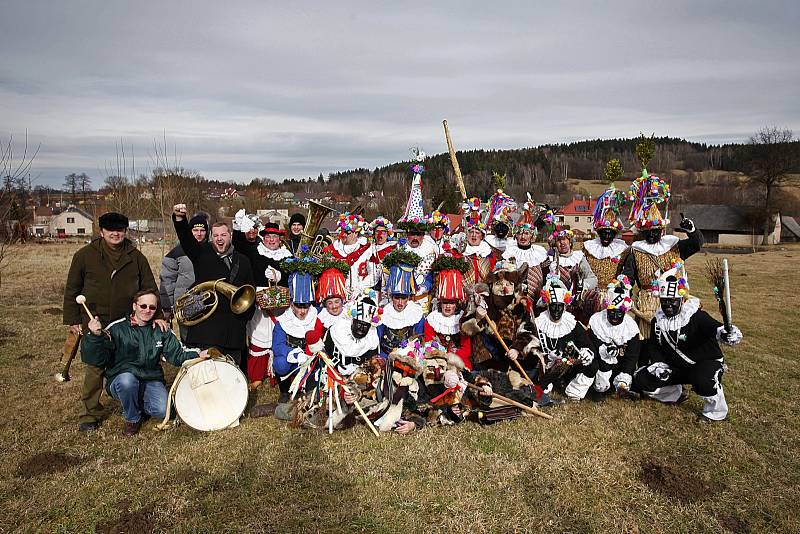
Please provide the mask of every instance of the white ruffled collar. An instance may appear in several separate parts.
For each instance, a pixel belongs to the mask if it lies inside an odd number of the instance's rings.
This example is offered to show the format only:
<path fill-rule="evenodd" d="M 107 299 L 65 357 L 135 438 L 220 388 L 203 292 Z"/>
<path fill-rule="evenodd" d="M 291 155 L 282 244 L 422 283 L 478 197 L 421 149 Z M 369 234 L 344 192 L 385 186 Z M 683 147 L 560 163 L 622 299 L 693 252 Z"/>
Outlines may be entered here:
<path fill-rule="evenodd" d="M 267 248 L 261 241 L 257 248 L 259 254 L 273 260 L 278 261 L 282 260 L 288 257 L 292 256 L 292 254 L 285 246 L 281 246 L 277 249 L 272 250 Z"/>
<path fill-rule="evenodd" d="M 330 314 L 327 309 L 323 307 L 318 313 L 317 317 L 325 328 L 329 328 L 337 321 L 344 317 L 344 313 L 343 311 L 338 315 L 335 316 Z"/>
<path fill-rule="evenodd" d="M 384 311 L 382 317 L 382 324 L 391 329 L 398 329 L 416 325 L 423 317 L 423 311 L 420 305 L 410 300 L 402 312 L 398 312 L 390 302 L 384 307 Z"/>
<path fill-rule="evenodd" d="M 296 317 L 291 307 L 287 308 L 278 318 L 279 323 L 285 332 L 293 337 L 300 338 L 304 338 L 307 332 L 313 330 L 318 314 L 314 306 L 310 307 L 305 319 L 301 320 Z"/>
<path fill-rule="evenodd" d="M 678 243 L 679 239 L 678 237 L 670 234 L 666 235 L 663 235 L 659 242 L 652 245 L 643 240 L 636 241 L 632 244 L 632 248 L 636 249 L 655 256 L 660 256 L 673 248 Z"/>
<path fill-rule="evenodd" d="M 333 242 L 333 246 L 334 250 L 343 257 L 346 257 L 367 243 L 366 238 L 362 236 L 358 238 L 356 242 L 350 245 L 345 245 L 341 240 L 337 240 Z"/>
<path fill-rule="evenodd" d="M 660 307 L 655 312 L 656 325 L 663 331 L 677 331 L 684 327 L 690 322 L 691 318 L 700 308 L 700 300 L 695 297 L 690 297 L 683 304 L 679 313 L 673 317 L 666 317 Z"/>
<path fill-rule="evenodd" d="M 582 251 L 573 251 L 567 256 L 559 254 L 558 263 L 560 267 L 570 268 L 576 266 L 584 259 L 584 255 Z"/>
<path fill-rule="evenodd" d="M 608 247 L 603 247 L 599 238 L 595 238 L 591 240 L 584 242 L 583 246 L 586 252 L 594 258 L 599 259 L 603 259 L 617 257 L 621 255 L 626 250 L 628 246 L 623 240 L 617 239 L 613 240 Z"/>
<path fill-rule="evenodd" d="M 635 320 L 627 314 L 625 314 L 623 321 L 620 325 L 612 325 L 607 318 L 607 314 L 604 309 L 592 315 L 589 320 L 589 327 L 598 339 L 606 343 L 610 343 L 616 346 L 622 346 L 635 336 L 639 336 L 639 328 Z"/>
<path fill-rule="evenodd" d="M 441 312 L 436 310 L 429 313 L 426 320 L 433 330 L 440 334 L 449 335 L 454 335 L 460 331 L 460 320 L 463 314 L 461 311 L 449 317 L 443 316 Z"/>
<path fill-rule="evenodd" d="M 541 246 L 533 244 L 527 249 L 522 249 L 515 243 L 508 246 L 503 254 L 503 258 L 506 259 L 514 258 L 517 265 L 525 263 L 530 267 L 534 267 L 541 264 L 543 262 L 548 258 L 546 249 Z"/>
<path fill-rule="evenodd" d="M 564 311 L 561 319 L 557 322 L 553 322 L 550 317 L 549 311 L 546 310 L 533 320 L 539 332 L 550 338 L 557 339 L 565 336 L 571 333 L 577 324 L 575 317 L 569 311 Z"/>
<path fill-rule="evenodd" d="M 432 254 L 436 253 L 435 243 L 434 245 L 432 241 L 423 240 L 419 247 L 415 248 L 410 247 L 409 243 L 404 244 L 404 249 L 417 255 L 421 258 L 424 258 Z"/>
<path fill-rule="evenodd" d="M 379 340 L 376 329 L 372 326 L 365 337 L 361 339 L 356 339 L 352 333 L 352 320 L 346 318 L 335 322 L 329 331 L 332 340 L 341 355 L 349 358 L 358 357 L 366 353 L 367 351 L 379 348 Z"/>
<path fill-rule="evenodd" d="M 478 246 L 474 246 L 467 244 L 463 254 L 465 256 L 477 255 L 479 257 L 487 257 L 492 254 L 492 249 L 490 245 L 483 239 Z"/>
<path fill-rule="evenodd" d="M 515 239 L 511 238 L 500 238 L 494 235 L 489 235 L 485 237 L 485 241 L 491 246 L 498 249 L 503 250 L 516 245 Z"/>

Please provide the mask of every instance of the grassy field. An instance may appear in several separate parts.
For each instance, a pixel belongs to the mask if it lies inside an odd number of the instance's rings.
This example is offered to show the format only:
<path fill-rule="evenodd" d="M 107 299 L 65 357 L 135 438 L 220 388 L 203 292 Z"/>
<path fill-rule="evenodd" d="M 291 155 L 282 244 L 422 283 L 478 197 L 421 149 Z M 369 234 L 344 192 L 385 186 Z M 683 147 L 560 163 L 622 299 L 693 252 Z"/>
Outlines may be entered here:
<path fill-rule="evenodd" d="M 61 385 L 54 381 L 65 331 L 61 324 L 62 291 L 70 257 L 79 245 L 32 245 L 18 250 L 3 278 L 0 303 L 0 391 L 3 407 L 0 423 L 0 532 L 138 532 L 167 530 L 183 532 L 364 531 L 497 532 L 800 532 L 800 425 L 797 312 L 784 306 L 794 298 L 800 247 L 731 257 L 735 322 L 746 335 L 742 345 L 725 351 L 730 370 L 723 379 L 732 414 L 726 422 L 708 426 L 694 422 L 701 403 L 695 394 L 679 408 L 648 401 L 569 404 L 552 410 L 554 421 L 526 418 L 485 428 L 467 423 L 455 428 L 426 430 L 411 436 L 386 435 L 377 440 L 363 428 L 328 435 L 292 429 L 273 418 L 244 419 L 238 429 L 212 434 L 197 433 L 184 426 L 160 433 L 148 422 L 139 437 L 123 439 L 120 405 L 104 396 L 109 416 L 98 432 L 83 436 L 76 429 L 83 364 L 73 365 L 73 381 Z M 719 316 L 701 272 L 706 258 L 702 252 L 688 262 L 692 292 L 703 299 L 712 315 Z M 145 251 L 157 270 L 161 249 L 149 244 Z M 264 389 L 258 402 L 276 399 L 275 390 Z"/>

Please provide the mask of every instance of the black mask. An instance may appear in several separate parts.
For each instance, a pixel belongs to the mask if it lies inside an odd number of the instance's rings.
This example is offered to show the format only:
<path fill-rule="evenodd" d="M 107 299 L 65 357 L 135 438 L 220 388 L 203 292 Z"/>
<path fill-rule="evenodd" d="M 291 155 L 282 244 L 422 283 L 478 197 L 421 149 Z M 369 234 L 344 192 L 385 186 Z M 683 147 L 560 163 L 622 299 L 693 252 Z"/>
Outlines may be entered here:
<path fill-rule="evenodd" d="M 366 322 L 360 320 L 354 319 L 351 325 L 351 332 L 356 339 L 363 339 L 368 333 L 370 328 L 370 324 Z"/>
<path fill-rule="evenodd" d="M 625 316 L 625 312 L 619 309 L 607 309 L 606 312 L 608 321 L 611 325 L 616 326 L 621 324 Z"/>
<path fill-rule="evenodd" d="M 662 311 L 666 317 L 673 317 L 679 314 L 682 307 L 683 302 L 682 298 L 660 298 L 660 306 Z"/>
<path fill-rule="evenodd" d="M 600 241 L 602 246 L 605 247 L 609 246 L 615 237 L 616 235 L 616 231 L 612 229 L 606 228 L 602 228 L 597 231 L 598 235 Z"/>
<path fill-rule="evenodd" d="M 494 235 L 501 239 L 506 238 L 510 229 L 505 223 L 499 222 L 493 225 L 493 231 Z"/>
<path fill-rule="evenodd" d="M 562 317 L 565 310 L 565 304 L 560 302 L 556 302 L 548 304 L 548 309 L 550 317 L 554 322 L 558 322 Z"/>
<path fill-rule="evenodd" d="M 651 229 L 643 232 L 644 240 L 649 244 L 655 244 L 659 242 L 661 238 L 663 233 L 662 229 Z"/>

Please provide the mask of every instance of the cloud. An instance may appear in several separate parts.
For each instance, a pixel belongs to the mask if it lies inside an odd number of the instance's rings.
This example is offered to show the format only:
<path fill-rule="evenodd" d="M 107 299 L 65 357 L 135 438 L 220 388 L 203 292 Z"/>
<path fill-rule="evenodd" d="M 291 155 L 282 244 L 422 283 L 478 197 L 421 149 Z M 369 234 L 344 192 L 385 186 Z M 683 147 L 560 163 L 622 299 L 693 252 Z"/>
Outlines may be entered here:
<path fill-rule="evenodd" d="M 408 157 L 408 147 L 420 144 L 429 154 L 446 150 L 440 120 L 448 118 L 458 148 L 507 148 L 588 138 L 633 136 L 642 131 L 712 142 L 739 141 L 766 123 L 800 129 L 800 113 L 794 101 L 800 77 L 798 62 L 800 9 L 796 2 L 619 2 L 601 3 L 376 2 L 334 3 L 239 2 L 223 5 L 216 2 L 58 2 L 14 1 L 4 3 L 0 32 L 0 112 L 2 132 L 20 138 L 26 128 L 32 142 L 43 144 L 35 166 L 40 182 L 58 185 L 69 172 L 88 172 L 99 184 L 107 162 L 115 160 L 120 141 L 136 155 L 138 171 L 152 166 L 153 143 L 165 137 L 182 164 L 211 178 L 304 177 L 355 167 L 373 167 Z"/>

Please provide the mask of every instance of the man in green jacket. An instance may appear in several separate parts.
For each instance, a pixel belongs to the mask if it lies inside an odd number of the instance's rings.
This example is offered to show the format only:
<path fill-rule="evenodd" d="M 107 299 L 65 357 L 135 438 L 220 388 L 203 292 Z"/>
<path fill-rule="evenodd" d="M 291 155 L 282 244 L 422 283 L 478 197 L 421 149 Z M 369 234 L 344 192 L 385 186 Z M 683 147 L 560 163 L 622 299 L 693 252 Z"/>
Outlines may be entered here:
<path fill-rule="evenodd" d="M 122 404 L 125 423 L 122 435 L 133 436 L 140 430 L 143 413 L 160 420 L 165 417 L 168 397 L 161 362 L 161 358 L 178 367 L 186 360 L 194 358 L 208 358 L 208 352 L 184 347 L 171 331 L 163 331 L 153 325 L 153 318 L 159 309 L 159 295 L 155 289 L 137 292 L 133 297 L 132 314 L 109 324 L 104 332 L 98 316 L 87 323 L 89 334 L 84 339 L 81 357 L 85 363 L 104 370 L 107 381 L 107 393 Z"/>
<path fill-rule="evenodd" d="M 85 295 L 87 305 L 104 325 L 130 314 L 132 296 L 139 291 L 157 288 L 149 263 L 145 257 L 126 236 L 129 218 L 121 214 L 110 211 L 99 218 L 100 236 L 74 254 L 65 286 L 63 309 L 63 323 L 70 326 L 65 352 L 76 343 L 81 332 L 85 332 L 88 319 L 74 299 L 79 295 Z M 103 383 L 102 369 L 88 364 L 85 372 L 81 398 L 84 408 L 79 420 L 79 429 L 84 432 L 96 429 L 102 419 L 103 407 L 100 402 Z M 159 328 L 168 330 L 168 325 L 159 318 Z"/>

